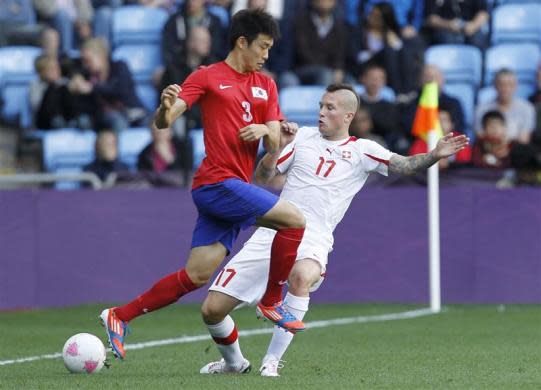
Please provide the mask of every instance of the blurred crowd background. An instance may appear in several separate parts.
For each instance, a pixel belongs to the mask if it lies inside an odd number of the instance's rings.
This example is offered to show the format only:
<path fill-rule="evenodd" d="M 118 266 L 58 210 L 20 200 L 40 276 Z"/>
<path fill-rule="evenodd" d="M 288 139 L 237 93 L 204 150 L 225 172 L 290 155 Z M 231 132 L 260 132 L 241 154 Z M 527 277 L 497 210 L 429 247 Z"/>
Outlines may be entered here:
<path fill-rule="evenodd" d="M 351 135 L 376 141 L 398 153 L 409 155 L 428 151 L 426 142 L 410 135 L 422 85 L 433 80 L 439 84 L 440 121 L 444 132 L 466 133 L 472 140 L 471 146 L 453 158 L 439 162 L 444 184 L 468 183 L 504 187 L 520 185 L 541 185 L 541 0 L 529 0 L 111 0 L 0 0 L 0 181 L 0 187 L 12 187 L 1 179 L 21 173 L 69 173 L 92 172 L 107 187 L 189 186 L 192 174 L 204 157 L 200 112 L 196 106 L 164 132 L 152 127 L 152 114 L 158 105 L 161 90 L 170 83 L 180 83 L 199 66 L 222 60 L 229 50 L 227 36 L 230 15 L 243 8 L 266 8 L 280 24 L 282 38 L 274 45 L 264 71 L 275 79 L 279 88 L 281 107 L 287 118 L 302 125 L 317 125 L 318 103 L 326 85 L 336 81 L 354 84 L 362 103 L 350 129 Z M 423 176 L 412 178 L 391 178 L 386 185 L 425 183 Z M 55 189 L 80 188 L 81 182 L 54 183 Z"/>

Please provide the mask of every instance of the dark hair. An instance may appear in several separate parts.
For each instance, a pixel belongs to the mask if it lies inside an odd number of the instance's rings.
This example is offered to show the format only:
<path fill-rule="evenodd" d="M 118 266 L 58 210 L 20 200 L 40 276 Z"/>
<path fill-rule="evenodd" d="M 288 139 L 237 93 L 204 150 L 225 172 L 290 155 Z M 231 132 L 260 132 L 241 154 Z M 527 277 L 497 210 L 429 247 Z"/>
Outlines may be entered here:
<path fill-rule="evenodd" d="M 355 110 L 356 112 L 359 106 L 360 106 L 360 102 L 359 97 L 353 86 L 349 84 L 345 83 L 334 83 L 327 86 L 326 91 L 331 93 L 334 92 L 341 90 L 347 90 L 352 92 L 356 98 L 357 105 Z"/>
<path fill-rule="evenodd" d="M 494 74 L 494 78 L 493 81 L 496 81 L 499 77 L 508 75 L 515 76 L 515 73 L 510 69 L 505 67 L 500 69 Z"/>
<path fill-rule="evenodd" d="M 230 48 L 233 49 L 238 38 L 244 35 L 249 45 L 256 39 L 259 34 L 264 34 L 269 36 L 274 40 L 280 39 L 280 34 L 278 25 L 271 15 L 260 9 L 249 10 L 245 9 L 234 14 L 231 20 L 231 25 L 229 33 L 229 38 Z"/>
<path fill-rule="evenodd" d="M 394 32 L 397 36 L 401 37 L 399 25 L 397 21 L 393 5 L 389 3 L 385 2 L 381 2 L 374 5 L 374 9 L 375 8 L 379 9 L 382 15 L 383 22 L 384 24 L 384 28 L 386 31 L 390 30 Z"/>
<path fill-rule="evenodd" d="M 505 118 L 503 114 L 499 111 L 495 110 L 493 110 L 485 113 L 482 117 L 482 127 L 485 128 L 489 120 L 498 120 L 505 124 Z"/>

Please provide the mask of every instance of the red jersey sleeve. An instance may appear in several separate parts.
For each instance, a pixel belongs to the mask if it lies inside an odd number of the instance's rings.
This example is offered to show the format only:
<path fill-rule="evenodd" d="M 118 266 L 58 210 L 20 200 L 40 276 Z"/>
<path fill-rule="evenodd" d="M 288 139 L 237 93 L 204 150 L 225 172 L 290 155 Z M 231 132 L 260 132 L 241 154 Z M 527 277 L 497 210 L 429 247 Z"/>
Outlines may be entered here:
<path fill-rule="evenodd" d="M 207 67 L 202 67 L 189 75 L 181 86 L 182 90 L 177 96 L 181 99 L 185 101 L 189 109 L 190 107 L 198 101 L 201 96 L 205 93 L 208 86 L 208 74 Z"/>
<path fill-rule="evenodd" d="M 265 119 L 265 123 L 271 121 L 281 121 L 285 119 L 280 109 L 276 83 L 271 79 L 269 84 L 269 102 Z"/>

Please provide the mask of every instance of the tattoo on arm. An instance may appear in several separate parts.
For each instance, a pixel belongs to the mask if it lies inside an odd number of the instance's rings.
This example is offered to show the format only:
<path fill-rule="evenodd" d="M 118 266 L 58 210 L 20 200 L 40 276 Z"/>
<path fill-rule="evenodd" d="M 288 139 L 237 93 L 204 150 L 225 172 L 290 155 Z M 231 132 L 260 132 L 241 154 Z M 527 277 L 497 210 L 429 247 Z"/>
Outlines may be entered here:
<path fill-rule="evenodd" d="M 257 183 L 265 184 L 269 182 L 272 178 L 280 173 L 276 167 L 276 162 L 277 158 L 271 157 L 267 154 L 259 163 L 256 169 L 255 175 L 255 179 Z M 270 168 L 266 160 L 270 160 Z"/>
<path fill-rule="evenodd" d="M 406 157 L 401 155 L 395 154 L 391 157 L 389 164 L 389 170 L 392 172 L 408 175 L 414 174 L 424 170 L 428 168 L 434 164 L 439 160 L 435 154 L 433 150 L 432 152 Z"/>

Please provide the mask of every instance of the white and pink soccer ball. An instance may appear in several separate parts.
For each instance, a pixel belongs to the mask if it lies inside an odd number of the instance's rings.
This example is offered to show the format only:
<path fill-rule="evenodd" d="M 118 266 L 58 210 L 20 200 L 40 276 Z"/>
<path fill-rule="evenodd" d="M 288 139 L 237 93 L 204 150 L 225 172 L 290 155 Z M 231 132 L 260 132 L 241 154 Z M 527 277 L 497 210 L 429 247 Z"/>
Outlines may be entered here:
<path fill-rule="evenodd" d="M 106 351 L 104 345 L 98 337 L 88 333 L 79 333 L 69 338 L 64 345 L 62 354 L 65 366 L 71 373 L 97 373 L 103 368 L 106 357 Z"/>

